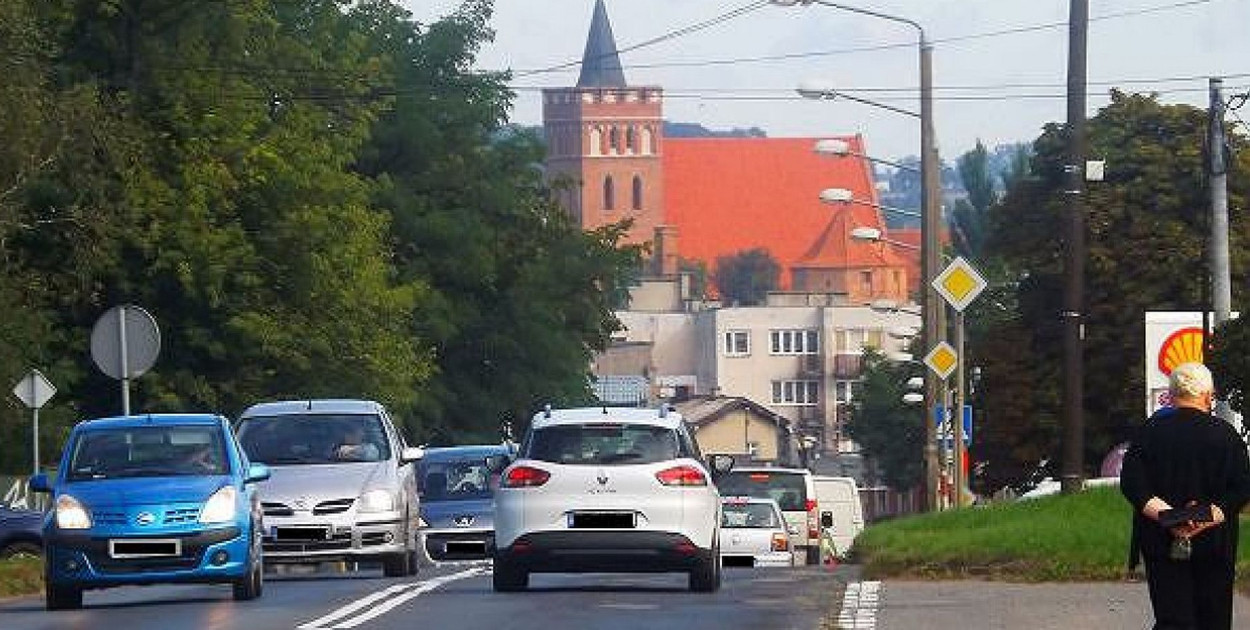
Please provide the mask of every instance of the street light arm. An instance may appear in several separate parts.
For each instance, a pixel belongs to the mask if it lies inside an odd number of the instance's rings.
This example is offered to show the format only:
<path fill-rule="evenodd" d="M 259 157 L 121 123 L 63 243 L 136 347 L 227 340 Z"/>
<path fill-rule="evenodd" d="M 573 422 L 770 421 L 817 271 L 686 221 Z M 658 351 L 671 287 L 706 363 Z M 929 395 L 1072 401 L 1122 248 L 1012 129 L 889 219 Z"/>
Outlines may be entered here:
<path fill-rule="evenodd" d="M 857 7 L 850 6 L 824 0 L 800 0 L 804 5 L 813 4 L 828 6 L 835 8 L 905 24 L 916 29 L 918 33 L 919 40 L 922 46 L 927 45 L 927 41 L 923 27 L 917 22 L 909 19 Z"/>
<path fill-rule="evenodd" d="M 882 205 L 874 202 L 858 199 L 854 197 L 852 192 L 846 189 L 827 189 L 821 193 L 820 197 L 823 202 L 830 204 L 843 203 L 853 203 L 870 207 L 886 212 L 919 218 L 923 215 L 919 212 Z"/>
<path fill-rule="evenodd" d="M 814 93 L 804 89 L 799 90 L 800 95 L 806 98 L 814 98 L 824 100 L 832 100 L 839 97 L 859 103 L 895 112 L 915 118 L 920 118 L 920 114 L 916 112 L 884 103 L 851 95 L 846 93 L 833 90 L 826 90 Z"/>

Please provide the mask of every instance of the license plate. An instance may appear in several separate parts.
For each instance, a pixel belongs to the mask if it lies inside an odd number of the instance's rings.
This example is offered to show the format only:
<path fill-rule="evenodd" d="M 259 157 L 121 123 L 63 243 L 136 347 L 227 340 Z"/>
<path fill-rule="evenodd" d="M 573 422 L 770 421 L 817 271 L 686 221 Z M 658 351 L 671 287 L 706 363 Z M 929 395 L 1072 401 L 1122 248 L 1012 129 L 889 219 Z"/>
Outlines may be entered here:
<path fill-rule="evenodd" d="M 448 541 L 445 545 L 445 549 L 446 553 L 455 554 L 486 554 L 486 545 L 485 541 Z"/>
<path fill-rule="evenodd" d="M 181 539 L 159 539 L 119 540 L 115 539 L 109 541 L 109 554 L 111 558 L 119 559 L 140 558 L 176 557 L 181 556 Z"/>
<path fill-rule="evenodd" d="M 281 541 L 316 541 L 329 540 L 331 537 L 331 531 L 329 527 L 323 526 L 309 526 L 305 527 L 274 527 L 274 539 Z"/>
<path fill-rule="evenodd" d="M 576 529 L 631 529 L 636 527 L 635 520 L 635 513 L 629 512 L 575 512 L 569 514 L 569 527 Z"/>

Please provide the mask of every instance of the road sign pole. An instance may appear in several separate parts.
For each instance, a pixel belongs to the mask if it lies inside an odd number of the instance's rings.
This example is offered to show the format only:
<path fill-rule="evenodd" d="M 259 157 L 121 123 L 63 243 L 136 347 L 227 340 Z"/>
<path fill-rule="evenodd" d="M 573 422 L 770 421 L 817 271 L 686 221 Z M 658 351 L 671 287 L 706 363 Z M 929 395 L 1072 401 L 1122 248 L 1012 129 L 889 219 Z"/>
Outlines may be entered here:
<path fill-rule="evenodd" d="M 39 438 L 39 408 L 33 408 L 33 423 L 32 446 L 33 458 L 32 475 L 39 475 L 40 461 Z"/>
<path fill-rule="evenodd" d="M 955 455 L 954 476 L 955 481 L 954 488 L 955 495 L 954 506 L 963 508 L 964 467 L 964 461 L 966 454 L 963 418 L 966 392 L 965 387 L 965 333 L 964 310 L 956 310 L 956 328 L 955 332 L 957 353 L 959 364 L 956 370 L 956 393 L 954 427 L 954 451 Z"/>
<path fill-rule="evenodd" d="M 121 380 L 121 391 L 123 407 L 123 416 L 130 416 L 128 360 L 127 353 L 126 322 L 126 308 L 124 305 L 120 307 L 120 314 L 118 318 L 119 336 L 120 350 L 119 355 Z"/>

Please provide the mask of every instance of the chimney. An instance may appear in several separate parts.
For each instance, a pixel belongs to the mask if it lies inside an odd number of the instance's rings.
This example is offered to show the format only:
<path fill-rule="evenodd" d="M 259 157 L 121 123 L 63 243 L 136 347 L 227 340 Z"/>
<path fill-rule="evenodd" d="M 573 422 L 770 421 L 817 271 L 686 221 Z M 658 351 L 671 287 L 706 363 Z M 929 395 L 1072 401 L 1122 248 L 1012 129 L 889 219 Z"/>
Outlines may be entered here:
<path fill-rule="evenodd" d="M 654 245 L 654 252 L 652 262 L 652 270 L 655 275 L 665 277 L 670 277 L 678 275 L 678 234 L 677 227 L 672 225 L 660 225 L 655 228 Z"/>

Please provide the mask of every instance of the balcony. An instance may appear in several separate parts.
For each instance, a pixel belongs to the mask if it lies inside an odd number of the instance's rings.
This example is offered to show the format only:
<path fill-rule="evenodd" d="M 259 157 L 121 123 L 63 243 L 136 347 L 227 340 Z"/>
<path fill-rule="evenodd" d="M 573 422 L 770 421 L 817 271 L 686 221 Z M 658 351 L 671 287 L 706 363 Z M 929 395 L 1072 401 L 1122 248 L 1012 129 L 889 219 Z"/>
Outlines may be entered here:
<path fill-rule="evenodd" d="M 822 376 L 824 372 L 824 359 L 823 355 L 817 354 L 800 355 L 799 377 L 818 378 Z"/>
<path fill-rule="evenodd" d="M 860 377 L 863 369 L 863 356 L 860 354 L 839 354 L 834 356 L 834 363 L 833 376 L 838 379 L 856 379 Z"/>

